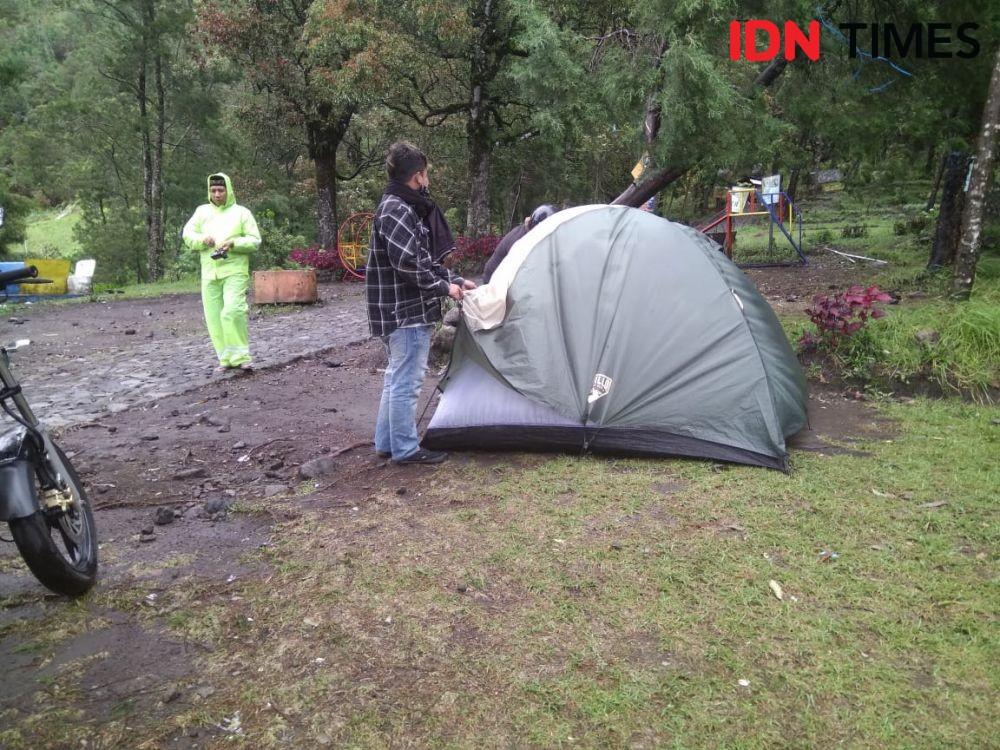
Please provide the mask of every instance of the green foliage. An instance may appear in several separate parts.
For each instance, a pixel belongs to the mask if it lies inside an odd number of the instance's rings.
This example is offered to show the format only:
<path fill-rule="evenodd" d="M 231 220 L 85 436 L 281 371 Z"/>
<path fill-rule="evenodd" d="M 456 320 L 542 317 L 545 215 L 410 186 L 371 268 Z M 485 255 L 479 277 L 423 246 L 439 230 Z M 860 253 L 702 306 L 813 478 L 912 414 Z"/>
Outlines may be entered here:
<path fill-rule="evenodd" d="M 24 240 L 26 227 L 26 217 L 30 209 L 31 202 L 22 196 L 12 192 L 4 175 L 0 172 L 0 205 L 4 210 L 4 217 L 3 226 L 0 226 L 0 255 L 11 252 L 11 247 Z"/>
<path fill-rule="evenodd" d="M 3 0 L 0 21 L 0 174 L 0 198 L 16 206 L 2 242 L 19 239 L 18 213 L 72 203 L 91 216 L 143 211 L 142 121 L 137 98 L 139 64 L 163 56 L 165 109 L 164 191 L 167 259 L 175 274 L 190 271 L 192 259 L 179 247 L 175 233 L 202 197 L 204 173 L 222 167 L 241 179 L 240 200 L 255 209 L 275 208 L 275 253 L 293 236 L 315 241 L 316 156 L 333 150 L 338 219 L 375 206 L 385 179 L 380 162 L 390 141 L 405 136 L 423 146 L 432 159 L 432 190 L 457 232 L 463 229 L 470 200 L 470 153 L 487 145 L 490 226 L 501 234 L 539 203 L 573 204 L 608 201 L 629 184 L 629 170 L 648 148 L 653 166 L 681 166 L 689 172 L 664 195 L 659 210 L 670 218 L 703 216 L 711 190 L 743 175 L 777 171 L 804 189 L 811 169 L 837 166 L 867 204 L 907 202 L 922 209 L 915 181 L 927 192 L 943 148 L 975 139 L 990 69 L 988 46 L 973 60 L 908 60 L 912 75 L 875 94 L 887 66 L 849 60 L 844 46 L 825 33 L 821 61 L 790 65 L 766 91 L 753 83 L 762 66 L 728 59 L 728 22 L 743 15 L 806 20 L 816 8 L 796 0 L 763 6 L 724 0 L 672 3 L 661 0 L 630 0 L 626 3 L 532 0 L 394 3 L 381 0 L 195 4 L 122 0 Z M 997 37 L 1000 15 L 968 1 L 905 2 L 889 8 L 866 1 L 850 9 L 824 6 L 833 23 L 867 16 L 900 24 L 975 17 L 980 41 Z M 647 146 L 642 130 L 648 102 L 661 107 L 659 135 Z M 122 23 L 147 6 L 157 11 L 153 25 Z M 929 229 L 910 226 L 899 238 L 916 240 Z M 486 117 L 474 117 L 471 101 L 476 90 Z M 851 238 L 848 243 L 882 242 L 873 224 L 871 238 Z M 108 252 L 97 245 L 84 245 L 86 255 Z M 148 88 L 147 111 L 156 102 Z M 120 216 L 105 221 L 132 225 Z"/>
<path fill-rule="evenodd" d="M 95 283 L 109 283 L 117 285 L 131 281 L 138 282 L 145 280 L 145 270 L 146 264 L 144 219 L 138 209 L 100 213 L 91 206 L 86 206 L 81 217 L 74 230 L 74 235 L 87 256 L 96 259 Z"/>
<path fill-rule="evenodd" d="M 288 221 L 280 219 L 272 209 L 265 209 L 255 214 L 262 238 L 261 248 L 252 257 L 252 266 L 257 269 L 286 268 L 298 267 L 288 258 L 292 249 L 304 246 L 306 241 L 303 235 L 294 233 Z"/>
<path fill-rule="evenodd" d="M 988 284 L 983 283 L 969 302 L 957 303 L 945 300 L 887 308 L 887 316 L 872 322 L 855 337 L 847 340 L 840 353 L 845 369 L 865 380 L 909 383 L 927 382 L 944 392 L 961 393 L 982 400 L 993 400 L 1000 385 L 1000 286 L 992 278 Z"/>

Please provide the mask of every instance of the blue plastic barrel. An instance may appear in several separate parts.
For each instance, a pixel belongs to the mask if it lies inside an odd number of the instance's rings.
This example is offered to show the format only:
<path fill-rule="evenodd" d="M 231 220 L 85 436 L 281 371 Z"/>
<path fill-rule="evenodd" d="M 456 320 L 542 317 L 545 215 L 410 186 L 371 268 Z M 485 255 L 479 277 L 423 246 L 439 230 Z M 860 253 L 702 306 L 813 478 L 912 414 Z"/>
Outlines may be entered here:
<path fill-rule="evenodd" d="M 0 262 L 0 272 L 16 270 L 24 268 L 26 264 L 22 261 L 12 261 L 10 262 Z M 8 295 L 20 294 L 20 285 L 16 283 L 13 284 L 8 284 L 5 288 L 5 293 Z"/>

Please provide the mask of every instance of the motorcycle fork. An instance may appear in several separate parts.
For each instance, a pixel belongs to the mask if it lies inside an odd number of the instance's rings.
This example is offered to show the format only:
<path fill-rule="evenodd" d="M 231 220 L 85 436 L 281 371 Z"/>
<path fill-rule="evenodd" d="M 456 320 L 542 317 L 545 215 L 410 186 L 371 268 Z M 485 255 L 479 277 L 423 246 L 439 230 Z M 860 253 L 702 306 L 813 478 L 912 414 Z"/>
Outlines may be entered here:
<path fill-rule="evenodd" d="M 67 471 L 49 438 L 47 432 L 43 429 L 22 392 L 20 384 L 11 372 L 5 350 L 4 356 L 0 356 L 0 382 L 4 386 L 0 398 L 10 398 L 21 416 L 21 422 L 28 430 L 35 443 L 39 459 L 35 464 L 36 470 L 41 470 L 45 476 L 45 484 L 50 488 L 40 493 L 40 500 L 45 510 L 49 512 L 57 511 L 67 512 L 76 499 L 65 480 Z"/>

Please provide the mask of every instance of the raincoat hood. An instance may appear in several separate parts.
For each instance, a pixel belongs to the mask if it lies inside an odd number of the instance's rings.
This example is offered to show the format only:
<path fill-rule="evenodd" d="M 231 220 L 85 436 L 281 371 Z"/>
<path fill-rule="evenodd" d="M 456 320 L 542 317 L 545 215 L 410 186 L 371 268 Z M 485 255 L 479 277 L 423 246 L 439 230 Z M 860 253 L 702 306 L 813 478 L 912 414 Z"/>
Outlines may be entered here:
<path fill-rule="evenodd" d="M 227 199 L 223 206 L 217 208 L 224 209 L 233 206 L 236 202 L 236 198 L 232 186 L 230 177 L 224 173 L 218 172 L 210 175 L 207 179 L 207 186 L 208 202 L 214 206 L 211 199 L 211 180 L 214 178 L 223 178 L 227 191 Z"/>

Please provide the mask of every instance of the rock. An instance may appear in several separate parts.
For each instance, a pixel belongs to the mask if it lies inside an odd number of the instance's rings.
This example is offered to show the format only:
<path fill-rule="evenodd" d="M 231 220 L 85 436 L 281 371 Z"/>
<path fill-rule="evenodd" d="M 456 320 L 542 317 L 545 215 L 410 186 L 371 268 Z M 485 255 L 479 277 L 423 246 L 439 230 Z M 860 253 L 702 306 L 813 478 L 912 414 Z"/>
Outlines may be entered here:
<path fill-rule="evenodd" d="M 927 298 L 929 295 L 925 292 L 921 290 L 916 290 L 908 293 L 906 296 L 909 299 L 920 299 Z"/>
<path fill-rule="evenodd" d="M 152 315 L 152 311 L 150 310 L 144 310 L 143 315 L 147 317 L 151 317 Z"/>
<path fill-rule="evenodd" d="M 170 703 L 178 699 L 183 695 L 177 685 L 169 685 L 162 691 L 161 698 L 164 703 Z"/>
<path fill-rule="evenodd" d="M 233 445 L 233 450 L 241 450 L 246 448 L 247 447 L 247 443 L 243 441 L 239 441 Z"/>
<path fill-rule="evenodd" d="M 914 335 L 914 337 L 919 344 L 926 346 L 937 343 L 940 339 L 940 334 L 937 330 L 931 329 L 920 329 Z"/>
<path fill-rule="evenodd" d="M 147 525 L 142 528 L 140 532 L 144 536 L 152 535 L 155 533 L 153 525 Z"/>
<path fill-rule="evenodd" d="M 159 440 L 159 435 L 155 434 L 148 434 L 140 436 L 140 440 L 145 441 L 154 441 Z"/>
<path fill-rule="evenodd" d="M 227 433 L 231 431 L 231 423 L 226 423 L 218 428 L 217 433 Z"/>
<path fill-rule="evenodd" d="M 279 484 L 269 484 L 264 487 L 264 497 L 268 498 L 283 494 L 288 490 L 287 486 Z"/>
<path fill-rule="evenodd" d="M 281 459 L 276 459 L 273 463 L 269 465 L 268 469 L 271 471 L 276 471 L 284 467 L 284 461 Z"/>
<path fill-rule="evenodd" d="M 457 331 L 456 327 L 442 326 L 433 334 L 431 345 L 432 350 L 439 353 L 449 353 L 452 349 Z"/>
<path fill-rule="evenodd" d="M 396 489 L 395 493 L 400 496 L 404 496 L 407 492 L 407 488 L 403 487 L 400 487 Z"/>
<path fill-rule="evenodd" d="M 127 335 L 135 335 L 136 333 L 136 329 L 130 328 L 124 330 L 124 334 Z"/>
<path fill-rule="evenodd" d="M 214 687 L 209 686 L 205 685 L 206 686 L 200 686 L 193 691 L 200 699 L 204 700 L 212 696 L 216 692 Z"/>
<path fill-rule="evenodd" d="M 180 415 L 180 411 L 177 409 L 172 409 L 170 413 L 172 417 L 176 417 Z"/>
<path fill-rule="evenodd" d="M 330 360 L 326 360 L 322 363 L 327 367 L 334 368 L 338 368 L 342 366 L 343 362 Z"/>
<path fill-rule="evenodd" d="M 8 323 L 9 322 L 16 325 L 22 325 L 27 322 L 27 319 L 15 317 L 12 317 L 8 319 Z"/>
<path fill-rule="evenodd" d="M 204 503 L 203 508 L 206 514 L 212 515 L 224 513 L 227 511 L 230 505 L 230 501 L 222 498 L 209 499 Z"/>
<path fill-rule="evenodd" d="M 443 320 L 444 325 L 453 327 L 457 327 L 462 317 L 462 312 L 460 308 L 454 307 L 445 314 Z"/>
<path fill-rule="evenodd" d="M 456 590 L 460 593 L 466 593 L 468 590 L 468 586 L 464 583 L 460 583 L 456 588 Z"/>
<path fill-rule="evenodd" d="M 172 523 L 176 520 L 174 512 L 171 508 L 163 507 L 162 506 L 156 509 L 154 520 L 154 524 L 159 525 L 168 525 Z"/>
<path fill-rule="evenodd" d="M 302 479 L 314 479 L 329 475 L 335 471 L 337 467 L 336 461 L 332 458 L 324 456 L 318 458 L 312 459 L 301 465 L 298 470 L 298 476 Z"/>
<path fill-rule="evenodd" d="M 142 543 L 147 543 L 156 541 L 156 536 L 152 534 L 150 535 L 144 535 L 146 534 L 140 536 L 139 541 Z"/>
<path fill-rule="evenodd" d="M 208 476 L 207 470 L 203 467 L 196 467 L 189 469 L 181 470 L 173 475 L 173 479 L 178 480 L 183 480 L 199 478 L 204 478 Z"/>

